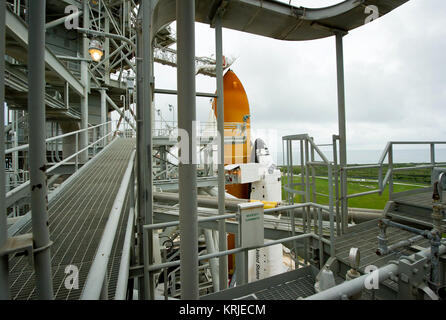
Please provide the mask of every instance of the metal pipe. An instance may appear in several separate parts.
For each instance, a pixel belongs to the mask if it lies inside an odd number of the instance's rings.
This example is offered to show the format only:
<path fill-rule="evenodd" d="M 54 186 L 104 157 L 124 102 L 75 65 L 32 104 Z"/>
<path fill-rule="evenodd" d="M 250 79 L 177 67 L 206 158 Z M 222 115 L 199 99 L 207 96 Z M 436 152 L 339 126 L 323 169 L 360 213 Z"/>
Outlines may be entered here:
<path fill-rule="evenodd" d="M 0 163 L 2 166 L 0 169 L 0 247 L 1 249 L 7 240 L 7 221 L 5 201 L 5 171 L 3 167 L 5 162 L 5 133 L 2 128 L 0 131 Z M 5 122 L 4 116 L 5 112 L 4 93 L 4 77 L 5 67 L 4 63 L 5 49 L 5 12 L 6 0 L 0 0 L 0 76 L 0 123 L 3 128 Z M 5 300 L 9 299 L 8 265 L 8 256 L 0 256 L 0 300 Z"/>
<path fill-rule="evenodd" d="M 172 221 L 170 222 L 159 223 L 155 224 L 145 225 L 142 227 L 146 230 L 150 230 L 161 229 L 165 228 L 179 225 L 180 221 Z M 236 214 L 227 214 L 223 215 L 218 215 L 210 217 L 202 218 L 198 219 L 197 222 L 198 223 L 214 221 L 229 219 L 237 217 L 236 216 Z"/>
<path fill-rule="evenodd" d="M 119 272 L 116 288 L 115 295 L 115 300 L 126 300 L 126 295 L 129 275 L 130 259 L 130 255 L 131 245 L 133 234 L 134 210 L 132 206 L 130 209 L 124 242 L 123 246 Z M 130 188 L 134 188 L 131 182 L 130 184 Z"/>
<path fill-rule="evenodd" d="M 33 52 L 28 57 L 28 81 L 29 85 L 28 100 L 29 126 L 30 134 L 29 139 L 30 143 L 29 150 L 30 176 L 31 195 L 32 225 L 34 246 L 38 251 L 34 252 L 36 279 L 36 285 L 39 299 L 46 300 L 53 299 L 53 292 L 51 266 L 50 251 L 50 241 L 48 224 L 47 203 L 46 166 L 46 159 L 45 136 L 46 131 L 45 122 L 45 104 L 44 100 L 45 92 L 45 16 L 46 0 L 40 1 L 31 1 L 29 13 L 30 24 L 29 33 L 29 52 Z"/>
<path fill-rule="evenodd" d="M 135 151 L 133 151 L 115 199 L 101 238 L 95 257 L 89 271 L 80 299 L 83 300 L 96 300 L 100 297 L 107 271 L 108 263 L 113 245 L 120 217 L 122 213 L 125 200 L 129 187 L 132 174 L 135 156 Z"/>
<path fill-rule="evenodd" d="M 83 87 L 83 97 L 81 97 L 81 129 L 88 129 L 88 118 L 89 110 L 88 101 L 90 77 L 88 71 L 88 63 L 85 61 L 81 61 L 81 80 Z M 89 1 L 83 0 L 83 27 L 88 29 L 90 25 Z M 82 40 L 82 50 L 84 59 L 88 59 L 89 55 L 88 51 L 89 49 L 89 39 L 85 33 Z M 80 149 L 84 149 L 88 142 L 88 132 L 84 131 L 80 135 Z M 80 155 L 80 161 L 84 163 L 88 161 L 88 150 Z"/>
<path fill-rule="evenodd" d="M 46 23 L 45 28 L 47 30 L 54 27 L 59 25 L 63 23 L 68 20 L 74 19 L 78 17 L 82 14 L 82 11 L 77 11 L 67 16 L 54 20 L 50 22 Z"/>
<path fill-rule="evenodd" d="M 178 90 L 164 89 L 155 88 L 154 91 L 155 94 L 165 94 L 176 95 L 178 94 Z M 218 97 L 218 92 L 217 94 L 213 93 L 196 92 L 196 96 L 199 97 L 207 97 L 214 98 Z"/>
<path fill-rule="evenodd" d="M 197 186 L 196 179 L 197 173 L 195 161 L 196 147 L 195 133 L 193 131 L 193 124 L 196 119 L 195 82 L 195 0 L 177 0 L 176 6 L 177 26 L 177 44 L 178 58 L 177 77 L 178 99 L 178 128 L 184 130 L 188 135 L 188 143 L 187 150 L 181 150 L 181 152 L 188 152 L 185 164 L 184 160 L 179 162 L 179 184 L 180 206 L 180 232 L 181 242 L 180 246 L 181 262 L 181 287 L 182 299 L 197 300 L 199 296 L 198 285 L 199 281 L 198 276 L 198 237 L 197 214 Z"/>
<path fill-rule="evenodd" d="M 346 281 L 341 284 L 304 299 L 307 300 L 332 300 L 341 299 L 345 297 L 351 296 L 359 292 L 364 289 L 366 281 L 370 274 L 366 274 L 352 280 Z M 381 283 L 393 275 L 399 275 L 399 269 L 398 265 L 394 263 L 391 263 L 387 265 L 374 271 L 378 275 L 379 283 Z M 416 255 L 425 257 L 430 259 L 431 253 L 431 249 L 427 248 L 406 258 L 408 260 L 415 259 Z M 446 253 L 446 246 L 442 245 L 439 250 L 439 255 Z"/>
<path fill-rule="evenodd" d="M 136 49 L 136 47 L 132 40 L 123 36 L 122 36 L 115 34 L 98 31 L 88 29 L 84 27 L 85 28 L 80 28 L 74 29 L 77 31 L 84 34 L 84 36 L 90 35 L 108 38 L 123 41 L 130 45 L 132 49 Z"/>
<path fill-rule="evenodd" d="M 57 55 L 56 57 L 59 59 L 64 60 L 72 61 L 83 62 L 88 62 L 88 63 L 92 62 L 92 59 L 90 58 L 85 58 L 70 56 Z"/>
<path fill-rule="evenodd" d="M 347 191 L 347 180 L 346 173 L 342 168 L 347 167 L 346 135 L 345 99 L 344 76 L 343 38 L 344 33 L 335 33 L 336 43 L 337 75 L 338 113 L 339 141 L 340 164 L 341 170 L 340 174 L 341 182 L 341 211 L 343 232 L 345 232 L 347 225 L 348 206 Z"/>
<path fill-rule="evenodd" d="M 402 224 L 391 221 L 388 219 L 381 219 L 381 222 L 385 224 L 387 226 L 398 228 L 406 231 L 420 235 L 425 235 L 427 238 L 431 231 L 419 229 Z"/>
<path fill-rule="evenodd" d="M 224 161 L 224 106 L 223 73 L 222 26 L 221 16 L 217 13 L 215 20 L 216 71 L 217 103 L 217 130 L 219 139 L 218 180 L 218 209 L 219 215 L 224 215 L 225 211 L 225 184 Z M 219 268 L 220 288 L 223 290 L 228 287 L 228 260 L 224 256 L 219 259 L 220 270 Z M 227 246 L 226 225 L 224 221 L 220 221 L 218 230 L 219 234 L 219 251 L 223 251 L 227 250 Z"/>
<path fill-rule="evenodd" d="M 159 192 L 153 192 L 153 200 L 160 202 L 175 202 L 179 201 L 179 193 Z M 218 208 L 218 198 L 213 197 L 209 196 L 205 196 L 197 195 L 197 205 L 203 207 Z M 238 210 L 238 204 L 247 202 L 250 200 L 240 199 L 225 199 L 225 210 L 236 211 Z"/>
<path fill-rule="evenodd" d="M 376 250 L 377 255 L 385 255 L 393 251 L 402 247 L 406 247 L 411 245 L 417 241 L 418 241 L 425 238 L 424 237 L 423 235 L 418 235 L 408 239 L 400 241 L 396 243 L 386 247 L 385 249 L 383 248 L 378 248 L 377 252 Z"/>
<path fill-rule="evenodd" d="M 347 195 L 346 198 L 348 198 L 348 199 L 362 196 L 367 195 L 374 194 L 382 192 L 382 190 L 378 189 L 376 190 L 369 191 L 353 194 Z"/>
<path fill-rule="evenodd" d="M 305 239 L 312 237 L 319 239 L 319 236 L 313 233 L 306 233 L 308 234 L 303 234 L 277 240 L 271 241 L 259 246 L 242 248 L 236 248 L 224 251 L 225 252 L 218 252 L 211 254 L 202 255 L 198 257 L 198 261 L 201 261 L 228 255 L 242 253 L 245 251 L 253 250 L 258 248 L 262 248 L 296 240 L 300 240 Z M 165 268 L 169 268 L 174 267 L 180 265 L 180 261 L 174 261 L 150 266 L 149 269 L 151 271 L 156 271 Z"/>

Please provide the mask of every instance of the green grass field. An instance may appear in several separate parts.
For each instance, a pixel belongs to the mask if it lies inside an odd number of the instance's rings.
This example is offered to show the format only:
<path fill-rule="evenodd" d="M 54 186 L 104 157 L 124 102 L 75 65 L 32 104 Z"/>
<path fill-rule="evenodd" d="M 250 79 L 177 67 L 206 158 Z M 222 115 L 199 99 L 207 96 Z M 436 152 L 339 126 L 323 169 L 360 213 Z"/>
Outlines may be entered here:
<path fill-rule="evenodd" d="M 376 209 L 383 209 L 389 197 L 388 190 L 388 186 L 380 196 L 378 193 L 349 199 L 348 206 L 350 207 Z M 348 194 L 353 194 L 370 191 L 378 189 L 378 183 L 361 181 L 348 181 Z M 328 180 L 323 178 L 315 178 L 316 186 L 316 192 L 326 194 L 328 194 Z M 394 181 L 394 192 L 400 192 L 419 188 L 419 186 L 414 186 L 395 184 L 402 181 Z M 328 204 L 328 197 L 316 195 L 317 202 L 321 204 Z M 295 202 L 301 202 L 301 198 L 300 195 L 295 195 Z M 301 183 L 300 177 L 294 177 L 294 183 Z M 287 181 L 287 177 L 282 177 L 282 185 L 286 185 Z M 283 191 L 282 197 L 285 201 L 286 191 Z M 424 185 L 422 183 L 417 182 L 417 185 Z"/>
<path fill-rule="evenodd" d="M 413 169 L 395 172 L 393 173 L 393 177 L 394 181 L 400 182 L 404 182 L 418 184 L 430 184 L 431 174 L 431 169 Z M 364 169 L 357 169 L 349 171 L 348 176 L 350 178 L 377 179 L 379 174 L 379 168 L 366 168 Z M 327 167 L 315 167 L 315 176 L 326 177 L 327 175 Z M 398 163 L 393 166 L 394 168 L 407 167 L 412 167 L 418 165 L 424 165 L 428 163 L 422 163 L 418 164 L 414 163 Z M 293 173 L 296 175 L 300 173 L 300 166 L 295 166 L 293 169 Z M 282 172 L 286 172 L 286 168 L 280 165 L 279 168 Z M 383 171 L 384 173 L 388 170 L 387 165 L 383 165 Z M 358 166 L 356 165 L 348 165 L 351 166 Z"/>

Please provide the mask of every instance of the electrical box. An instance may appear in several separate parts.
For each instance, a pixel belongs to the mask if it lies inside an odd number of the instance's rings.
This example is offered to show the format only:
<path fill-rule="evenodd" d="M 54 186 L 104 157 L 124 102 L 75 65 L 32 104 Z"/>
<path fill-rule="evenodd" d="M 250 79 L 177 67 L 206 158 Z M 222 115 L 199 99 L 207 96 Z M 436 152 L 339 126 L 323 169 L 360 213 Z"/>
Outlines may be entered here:
<path fill-rule="evenodd" d="M 231 164 L 225 166 L 225 170 L 226 184 L 239 184 L 250 183 L 260 180 L 260 175 L 259 171 L 261 165 L 258 163 L 244 163 L 240 164 Z"/>
<path fill-rule="evenodd" d="M 238 205 L 239 208 L 237 216 L 239 224 L 240 246 L 244 248 L 248 247 L 259 246 L 264 244 L 264 218 L 263 203 L 259 202 L 254 202 L 250 203 L 242 203 Z"/>

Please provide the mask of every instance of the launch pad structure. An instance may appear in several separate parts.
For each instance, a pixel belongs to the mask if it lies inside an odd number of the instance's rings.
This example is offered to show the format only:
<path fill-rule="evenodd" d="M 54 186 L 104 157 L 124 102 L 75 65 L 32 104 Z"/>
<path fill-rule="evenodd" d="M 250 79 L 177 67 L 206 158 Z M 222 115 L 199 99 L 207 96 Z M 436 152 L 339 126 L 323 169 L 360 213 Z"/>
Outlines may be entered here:
<path fill-rule="evenodd" d="M 0 299 L 101 299 L 132 300 L 179 299 L 293 299 L 444 299 L 446 279 L 445 215 L 446 165 L 436 160 L 436 148 L 445 145 L 446 141 L 390 141 L 377 164 L 362 166 L 347 166 L 343 38 L 351 31 L 398 8 L 409 0 L 346 0 L 330 7 L 311 9 L 271 0 L 62 0 L 31 1 L 0 0 L 0 55 L 0 100 L 5 102 L 0 118 L 0 161 L 6 165 L 0 174 Z M 284 166 L 282 176 L 285 199 L 276 205 L 232 197 L 226 192 L 229 184 L 242 177 L 234 173 L 248 169 L 248 159 L 225 167 L 225 146 L 246 145 L 249 116 L 231 123 L 225 121 L 224 73 L 230 64 L 223 55 L 222 27 L 285 41 L 300 41 L 333 37 L 336 48 L 337 80 L 338 132 L 332 136 L 330 156 L 307 133 L 283 136 Z M 249 251 L 271 248 L 282 244 L 288 251 L 294 266 L 293 270 L 249 282 Z M 400 170 L 430 168 L 432 175 L 430 187 L 399 193 L 393 191 L 393 175 Z M 394 153 L 396 145 L 425 145 L 430 151 L 430 164 L 413 167 L 394 167 Z M 389 200 L 383 212 L 362 211 L 354 226 L 349 223 L 352 212 L 348 204 L 349 199 L 383 192 L 388 187 Z M 347 181 L 349 172 L 366 168 L 379 168 L 378 189 L 356 194 L 348 194 Z M 195 56 L 195 21 L 208 24 L 215 29 L 215 59 Z M 162 94 L 176 95 L 178 123 L 165 121 L 157 128 L 155 119 L 156 97 Z M 196 97 L 212 98 L 216 102 L 215 123 L 199 130 L 202 134 L 196 137 Z M 157 87 L 153 63 L 160 63 L 177 68 L 177 90 Z M 195 81 L 196 74 L 205 74 L 216 81 L 216 93 L 196 92 Z M 316 167 L 326 168 L 329 188 L 322 193 L 315 185 Z M 375 276 L 376 287 L 368 288 L 369 276 Z M 223 134 L 229 128 L 240 133 L 230 137 Z M 228 247 L 228 235 L 234 236 L 234 246 Z M 168 26 L 176 20 L 176 35 Z M 320 197 L 328 198 L 328 205 L 319 204 Z M 197 147 L 201 157 L 211 161 L 197 161 Z M 118 121 L 111 118 L 113 110 L 120 116 Z M 181 141 L 181 153 L 173 153 Z M 293 172 L 300 167 L 300 176 Z M 301 158 L 295 159 L 297 149 Z"/>

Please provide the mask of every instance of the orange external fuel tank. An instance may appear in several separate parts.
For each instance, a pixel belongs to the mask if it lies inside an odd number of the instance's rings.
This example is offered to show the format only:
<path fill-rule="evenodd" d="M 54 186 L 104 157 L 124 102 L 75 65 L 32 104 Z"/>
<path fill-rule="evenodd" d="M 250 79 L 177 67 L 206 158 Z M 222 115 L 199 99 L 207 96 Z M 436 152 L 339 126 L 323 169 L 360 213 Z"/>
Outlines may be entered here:
<path fill-rule="evenodd" d="M 225 74 L 223 78 L 224 92 L 224 137 L 240 138 L 245 137 L 244 142 L 239 139 L 239 143 L 225 144 L 224 151 L 225 155 L 224 160 L 224 164 L 246 163 L 249 162 L 251 154 L 250 112 L 248 99 L 242 83 L 233 71 L 229 69 Z M 226 191 L 230 194 L 241 199 L 249 199 L 249 184 L 234 184 L 226 186 Z M 235 266 L 235 254 L 228 256 L 228 270 L 230 275 L 234 274 Z M 228 249 L 235 248 L 235 234 L 228 234 Z M 215 98 L 212 105 L 216 119 L 217 117 L 217 106 Z"/>
<path fill-rule="evenodd" d="M 223 78 L 224 90 L 224 119 L 225 137 L 232 137 L 239 138 L 246 137 L 243 143 L 225 144 L 225 165 L 237 163 L 248 163 L 251 155 L 250 126 L 250 114 L 248 98 L 241 82 L 234 72 L 229 69 L 225 74 Z M 243 199 L 249 199 L 249 184 L 235 184 L 226 186 L 226 191 L 236 197 Z M 217 112 L 216 99 L 215 98 L 212 105 L 214 112 L 216 118 Z"/>

